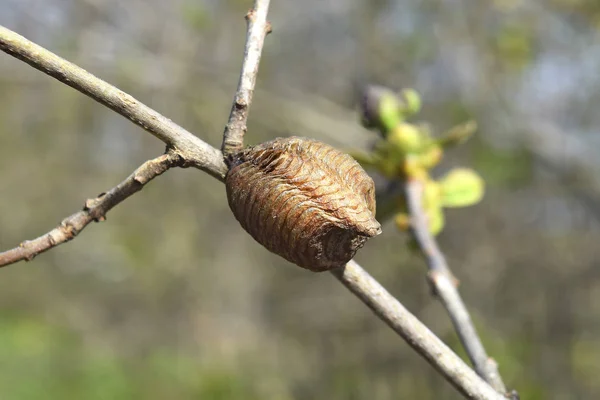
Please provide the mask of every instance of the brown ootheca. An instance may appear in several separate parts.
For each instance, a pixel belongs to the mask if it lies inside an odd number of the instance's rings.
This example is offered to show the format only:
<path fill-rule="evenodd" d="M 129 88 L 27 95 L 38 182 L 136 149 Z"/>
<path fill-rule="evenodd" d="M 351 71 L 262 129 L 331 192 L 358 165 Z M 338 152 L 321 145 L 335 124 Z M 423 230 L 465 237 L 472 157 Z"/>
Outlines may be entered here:
<path fill-rule="evenodd" d="M 352 157 L 324 143 L 312 139 L 296 137 L 277 139 L 247 148 L 232 157 L 226 180 L 227 197 L 231 210 L 241 225 L 252 237 L 269 250 L 302 267 L 314 271 L 323 271 L 345 265 L 368 239 L 381 233 L 381 227 L 375 218 L 375 193 L 373 181 Z"/>

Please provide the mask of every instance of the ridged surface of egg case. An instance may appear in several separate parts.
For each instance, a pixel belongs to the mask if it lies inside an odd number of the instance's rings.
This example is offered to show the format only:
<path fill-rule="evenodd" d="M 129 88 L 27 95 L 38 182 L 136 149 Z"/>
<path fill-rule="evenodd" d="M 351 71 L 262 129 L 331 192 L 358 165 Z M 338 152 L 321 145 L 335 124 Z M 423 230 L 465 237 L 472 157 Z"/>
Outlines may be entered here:
<path fill-rule="evenodd" d="M 311 139 L 296 137 L 280 138 L 245 149 L 233 157 L 226 181 L 228 202 L 234 215 L 241 225 L 252 237 L 269 250 L 302 267 L 314 271 L 323 271 L 345 265 L 368 238 L 381 234 L 381 228 L 375 217 L 375 194 L 373 181 L 352 157 L 324 143 Z"/>

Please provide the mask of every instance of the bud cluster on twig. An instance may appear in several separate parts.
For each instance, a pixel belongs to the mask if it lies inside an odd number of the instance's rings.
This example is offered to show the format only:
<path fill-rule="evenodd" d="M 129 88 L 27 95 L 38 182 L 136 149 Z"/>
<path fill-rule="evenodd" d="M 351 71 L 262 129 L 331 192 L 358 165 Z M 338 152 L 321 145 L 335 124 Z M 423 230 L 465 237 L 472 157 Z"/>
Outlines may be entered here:
<path fill-rule="evenodd" d="M 456 168 L 440 179 L 434 179 L 431 175 L 431 170 L 439 164 L 446 149 L 465 142 L 476 129 L 476 124 L 471 121 L 455 127 L 438 137 L 433 137 L 427 125 L 410 123 L 406 120 L 420 111 L 421 101 L 419 94 L 411 89 L 406 89 L 398 94 L 386 88 L 378 86 L 368 86 L 363 92 L 360 104 L 362 122 L 365 127 L 378 130 L 380 137 L 370 153 L 358 152 L 351 153 L 364 167 L 375 169 L 389 179 L 418 180 L 424 185 L 423 205 L 427 218 L 430 232 L 435 235 L 441 232 L 444 226 L 444 217 L 443 208 L 468 206 L 477 203 L 482 199 L 484 191 L 484 182 L 475 171 L 467 168 Z M 396 225 L 402 230 L 408 230 L 410 226 L 410 219 L 405 198 L 401 195 L 394 204 Z"/>

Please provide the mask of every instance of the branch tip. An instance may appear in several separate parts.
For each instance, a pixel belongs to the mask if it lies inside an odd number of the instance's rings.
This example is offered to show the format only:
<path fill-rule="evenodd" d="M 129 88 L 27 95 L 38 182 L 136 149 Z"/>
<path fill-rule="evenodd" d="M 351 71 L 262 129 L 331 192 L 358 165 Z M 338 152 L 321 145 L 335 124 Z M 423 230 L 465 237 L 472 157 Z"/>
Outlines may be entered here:
<path fill-rule="evenodd" d="M 0 268 L 20 261 L 29 261 L 39 254 L 71 240 L 75 237 L 91 222 L 101 222 L 106 220 L 106 213 L 118 204 L 143 188 L 145 184 L 176 165 L 177 157 L 161 155 L 155 159 L 147 161 L 121 183 L 106 193 L 101 193 L 96 199 L 87 199 L 82 210 L 62 220 L 59 225 L 49 232 L 35 239 L 22 242 L 16 248 L 0 253 Z M 144 177 L 143 183 L 137 182 L 135 177 L 139 175 Z"/>
<path fill-rule="evenodd" d="M 271 29 L 270 24 L 267 19 L 269 0 L 255 0 L 253 8 L 249 10 L 245 17 L 247 24 L 247 29 L 244 56 L 237 89 L 235 94 L 228 121 L 224 129 L 223 138 L 221 149 L 225 160 L 229 155 L 237 152 L 244 147 L 244 137 L 247 130 L 247 122 L 249 109 L 251 104 L 257 76 L 265 38 L 267 34 Z"/>

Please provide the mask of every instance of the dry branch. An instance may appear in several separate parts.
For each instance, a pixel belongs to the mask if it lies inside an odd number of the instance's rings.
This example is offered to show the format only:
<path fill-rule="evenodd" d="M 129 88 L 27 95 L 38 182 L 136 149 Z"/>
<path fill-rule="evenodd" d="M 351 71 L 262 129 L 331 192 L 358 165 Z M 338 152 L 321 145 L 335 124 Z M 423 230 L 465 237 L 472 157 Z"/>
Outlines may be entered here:
<path fill-rule="evenodd" d="M 222 155 L 219 151 L 195 136 L 169 119 L 124 92 L 71 63 L 4 27 L 0 25 L 0 49 L 88 96 L 130 120 L 152 134 L 180 154 L 184 161 L 184 166 L 192 166 L 207 172 L 218 179 L 223 180 L 226 170 Z"/>
<path fill-rule="evenodd" d="M 500 393 L 506 393 L 506 388 L 499 374 L 497 363 L 487 355 L 464 303 L 456 287 L 456 281 L 449 268 L 442 252 L 429 231 L 426 215 L 422 207 L 422 198 L 423 184 L 417 180 L 409 180 L 406 184 L 406 196 L 410 215 L 412 231 L 427 261 L 429 272 L 429 279 L 436 294 L 449 314 L 456 331 L 477 373 Z"/>
<path fill-rule="evenodd" d="M 271 31 L 271 27 L 267 19 L 268 9 L 270 0 L 256 0 L 253 8 L 246 14 L 247 28 L 247 34 L 244 57 L 238 86 L 234 99 L 228 122 L 223 135 L 222 152 L 226 157 L 242 149 L 243 147 L 244 136 L 247 130 L 247 122 L 249 110 L 253 94 L 265 37 Z"/>
<path fill-rule="evenodd" d="M 141 190 L 148 182 L 175 166 L 181 165 L 182 159 L 177 155 L 170 152 L 144 163 L 127 178 L 117 186 L 93 199 L 88 199 L 82 210 L 66 218 L 55 228 L 49 232 L 35 239 L 23 242 L 17 247 L 4 252 L 0 253 L 0 268 L 22 260 L 30 261 L 37 255 L 73 239 L 92 221 L 103 221 L 108 211 L 135 193 Z"/>
<path fill-rule="evenodd" d="M 170 149 L 167 157 L 169 166 L 164 165 L 156 171 L 156 175 L 147 175 L 150 179 L 174 165 L 193 166 L 203 170 L 222 181 L 226 171 L 222 153 L 194 136 L 165 117 L 134 99 L 125 93 L 5 28 L 0 27 L 0 49 L 76 89 L 131 120 L 165 142 Z M 334 272 L 340 281 L 376 314 L 399 334 L 467 398 L 481 400 L 504 399 L 445 345 L 356 263 L 350 262 L 346 267 Z M 65 232 L 63 242 L 71 238 L 94 219 L 101 219 L 108 210 L 139 189 L 148 180 L 139 180 L 137 171 L 131 177 L 105 195 L 91 202 L 89 208 L 66 219 L 75 222 L 61 224 L 57 232 L 62 232 L 67 227 L 76 225 L 77 229 L 69 233 L 70 227 Z M 29 258 L 42 251 L 52 248 L 57 240 L 52 232 L 31 242 L 39 241 L 38 247 L 21 257 L 19 248 L 8 251 L 16 253 L 11 262 Z M 264 7 L 265 22 L 267 0 L 255 0 L 255 13 L 261 3 Z M 244 128 L 241 132 L 236 143 L 243 139 Z M 170 154 L 176 156 L 177 160 L 170 160 Z M 250 106 L 251 94 L 245 106 Z M 244 126 L 247 112 L 242 116 Z"/>
<path fill-rule="evenodd" d="M 446 345 L 438 338 L 382 286 L 352 259 L 344 268 L 331 271 L 335 276 L 379 317 L 404 339 L 410 346 L 422 356 L 448 380 L 452 385 L 468 399 L 492 400 L 507 399 L 486 383 L 470 368 Z"/>

